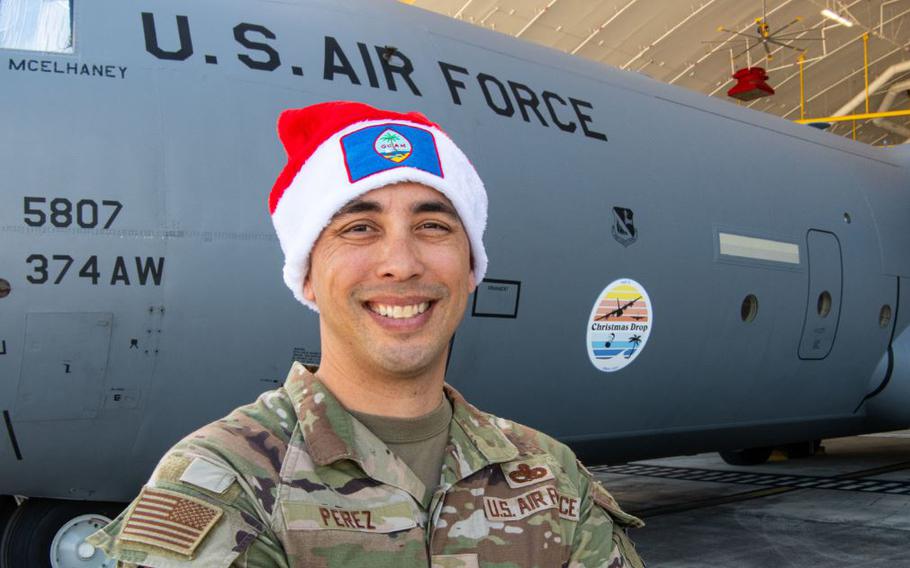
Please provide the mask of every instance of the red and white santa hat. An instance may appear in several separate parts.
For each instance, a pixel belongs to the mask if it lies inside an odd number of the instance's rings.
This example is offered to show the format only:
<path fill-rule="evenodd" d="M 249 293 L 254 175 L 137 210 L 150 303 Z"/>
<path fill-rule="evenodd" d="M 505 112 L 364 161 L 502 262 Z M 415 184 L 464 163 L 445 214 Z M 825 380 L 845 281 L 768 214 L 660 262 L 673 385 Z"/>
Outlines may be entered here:
<path fill-rule="evenodd" d="M 284 281 L 299 301 L 318 312 L 317 306 L 303 297 L 303 284 L 307 274 L 311 249 L 321 233 L 336 212 L 349 201 L 371 190 L 404 181 L 420 183 L 438 190 L 450 200 L 459 215 L 470 242 L 475 282 L 480 283 L 488 265 L 482 239 L 487 220 L 487 197 L 483 183 L 467 157 L 439 126 L 418 112 L 400 113 L 378 109 L 362 103 L 343 101 L 333 101 L 283 111 L 278 120 L 278 133 L 288 155 L 288 161 L 272 188 L 269 200 L 271 216 L 285 259 L 283 271 Z"/>

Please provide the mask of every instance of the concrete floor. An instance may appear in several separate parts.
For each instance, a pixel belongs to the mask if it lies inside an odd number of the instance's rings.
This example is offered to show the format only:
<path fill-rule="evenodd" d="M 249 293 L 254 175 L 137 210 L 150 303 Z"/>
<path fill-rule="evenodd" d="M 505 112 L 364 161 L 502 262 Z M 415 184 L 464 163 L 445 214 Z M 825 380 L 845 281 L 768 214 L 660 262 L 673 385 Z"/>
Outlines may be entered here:
<path fill-rule="evenodd" d="M 728 466 L 715 453 L 653 460 L 606 468 L 591 468 L 627 511 L 640 515 L 648 525 L 630 533 L 649 568 L 718 567 L 868 567 L 910 568 L 910 430 L 897 432 L 827 440 L 823 443 L 825 454 L 746 467 Z"/>

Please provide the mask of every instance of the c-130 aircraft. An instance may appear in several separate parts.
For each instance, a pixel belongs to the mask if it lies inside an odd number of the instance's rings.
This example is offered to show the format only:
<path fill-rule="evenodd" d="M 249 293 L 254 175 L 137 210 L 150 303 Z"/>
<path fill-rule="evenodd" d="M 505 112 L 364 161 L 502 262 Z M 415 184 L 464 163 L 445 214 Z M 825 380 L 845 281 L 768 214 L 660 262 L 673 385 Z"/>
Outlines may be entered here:
<path fill-rule="evenodd" d="M 318 319 L 289 295 L 280 278 L 282 257 L 266 209 L 267 191 L 284 162 L 274 126 L 280 110 L 335 99 L 360 100 L 383 108 L 423 111 L 464 147 L 489 188 L 489 277 L 478 289 L 453 343 L 447 379 L 480 407 L 536 427 L 568 443 L 590 464 L 714 450 L 739 463 L 761 462 L 773 446 L 910 426 L 910 336 L 899 296 L 910 275 L 908 151 L 871 147 L 389 1 L 218 1 L 133 3 L 108 0 L 0 0 L 0 70 L 2 74 L 0 312 L 0 566 L 106 566 L 111 561 L 81 541 L 134 496 L 165 450 L 186 434 L 280 384 L 292 360 L 319 365 Z M 775 165 L 753 176 L 755 163 Z"/>

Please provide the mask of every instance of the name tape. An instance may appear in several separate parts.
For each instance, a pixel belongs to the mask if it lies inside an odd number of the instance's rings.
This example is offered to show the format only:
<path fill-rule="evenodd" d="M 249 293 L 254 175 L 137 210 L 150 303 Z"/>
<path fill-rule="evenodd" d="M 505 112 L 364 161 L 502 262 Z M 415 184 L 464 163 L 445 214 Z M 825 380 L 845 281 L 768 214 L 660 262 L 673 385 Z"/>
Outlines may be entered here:
<path fill-rule="evenodd" d="M 291 501 L 280 503 L 288 530 L 333 530 L 386 533 L 409 529 L 418 526 L 411 506 L 404 502 L 396 503 L 370 508 L 345 508 Z"/>
<path fill-rule="evenodd" d="M 560 494 L 553 486 L 537 488 L 515 497 L 508 498 L 484 497 L 484 509 L 487 520 L 504 521 L 524 519 L 530 515 L 543 510 L 557 509 L 560 517 L 569 520 L 577 521 L 579 517 L 579 499 Z"/>

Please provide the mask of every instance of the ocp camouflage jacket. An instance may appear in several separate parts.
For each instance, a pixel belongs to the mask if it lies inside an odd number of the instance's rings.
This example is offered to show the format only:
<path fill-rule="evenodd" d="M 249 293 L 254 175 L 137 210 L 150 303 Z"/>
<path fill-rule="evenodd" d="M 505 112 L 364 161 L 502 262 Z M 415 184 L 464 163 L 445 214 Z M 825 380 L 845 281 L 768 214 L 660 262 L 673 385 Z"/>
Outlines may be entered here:
<path fill-rule="evenodd" d="M 293 364 L 284 387 L 262 394 L 256 401 L 184 438 L 163 457 L 149 482 L 132 504 L 115 520 L 89 539 L 125 566 L 226 568 L 234 567 L 459 568 L 482 567 L 641 567 L 642 563 L 624 529 L 643 525 L 638 519 L 626 514 L 565 446 L 540 432 L 477 410 L 448 385 L 444 388 L 454 410 L 439 489 L 425 502 L 425 485 L 375 435 L 348 413 L 321 382 L 298 363 Z"/>

